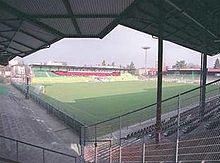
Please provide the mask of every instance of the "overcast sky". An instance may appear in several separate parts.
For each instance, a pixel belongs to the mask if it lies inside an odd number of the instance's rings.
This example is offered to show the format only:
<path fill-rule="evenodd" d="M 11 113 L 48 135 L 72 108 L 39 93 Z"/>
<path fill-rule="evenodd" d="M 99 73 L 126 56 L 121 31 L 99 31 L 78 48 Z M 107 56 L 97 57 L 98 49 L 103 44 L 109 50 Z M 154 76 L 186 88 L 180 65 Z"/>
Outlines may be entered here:
<path fill-rule="evenodd" d="M 136 67 L 144 67 L 144 57 L 145 51 L 141 48 L 144 46 L 148 46 L 152 48 L 147 52 L 147 67 L 154 67 L 157 60 L 157 39 L 152 38 L 152 36 L 137 31 L 123 26 L 119 25 L 105 37 L 102 39 L 64 39 L 51 45 L 51 47 L 47 49 L 41 50 L 28 56 L 23 59 L 25 63 L 32 63 L 50 61 L 66 61 L 70 65 L 94 65 L 101 64 L 102 60 L 104 60 L 110 64 L 114 61 L 118 65 L 126 65 L 133 61 Z M 187 63 L 200 64 L 200 53 L 191 50 L 177 45 L 166 41 L 164 41 L 164 64 L 170 66 L 174 64 L 178 60 L 185 60 Z M 215 60 L 218 56 L 213 57 L 208 57 L 208 66 L 213 67 Z"/>

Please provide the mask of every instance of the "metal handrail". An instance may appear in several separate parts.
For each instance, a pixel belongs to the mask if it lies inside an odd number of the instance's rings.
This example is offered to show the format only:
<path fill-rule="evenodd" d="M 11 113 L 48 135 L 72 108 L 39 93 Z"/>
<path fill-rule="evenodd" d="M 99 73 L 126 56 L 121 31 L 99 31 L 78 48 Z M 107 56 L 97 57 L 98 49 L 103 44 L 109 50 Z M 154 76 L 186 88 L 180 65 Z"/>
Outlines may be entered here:
<path fill-rule="evenodd" d="M 76 163 L 76 159 L 77 157 L 72 155 L 57 151 L 47 148 L 33 144 L 29 143 L 23 141 L 8 137 L 1 135 L 0 134 L 0 138 L 2 138 L 16 142 L 17 149 L 18 147 L 18 143 L 23 144 L 34 147 L 40 149 L 44 150 L 43 151 L 43 154 L 45 150 L 46 151 L 52 152 L 57 154 L 61 154 L 61 155 L 73 158 L 75 161 Z M 17 157 L 18 159 L 18 156 Z"/>

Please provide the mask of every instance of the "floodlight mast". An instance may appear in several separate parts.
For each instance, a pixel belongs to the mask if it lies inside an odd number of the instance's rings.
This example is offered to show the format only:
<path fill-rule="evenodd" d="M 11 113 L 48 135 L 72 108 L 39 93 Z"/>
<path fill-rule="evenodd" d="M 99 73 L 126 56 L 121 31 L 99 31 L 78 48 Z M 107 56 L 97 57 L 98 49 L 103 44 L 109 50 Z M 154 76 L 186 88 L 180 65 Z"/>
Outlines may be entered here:
<path fill-rule="evenodd" d="M 149 47 L 143 47 L 141 48 L 145 50 L 145 76 L 147 73 L 146 74 L 147 65 L 147 50 L 151 48 Z"/>

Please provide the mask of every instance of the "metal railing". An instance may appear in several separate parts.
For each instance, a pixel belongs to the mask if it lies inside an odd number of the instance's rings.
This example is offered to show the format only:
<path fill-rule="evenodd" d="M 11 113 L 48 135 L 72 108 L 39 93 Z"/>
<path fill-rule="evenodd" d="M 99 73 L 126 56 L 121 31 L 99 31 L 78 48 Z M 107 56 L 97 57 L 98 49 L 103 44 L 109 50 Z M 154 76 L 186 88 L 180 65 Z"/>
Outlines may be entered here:
<path fill-rule="evenodd" d="M 93 157 L 88 157 L 88 161 L 97 163 L 100 162 L 106 162 L 110 163 L 115 162 L 126 162 L 124 151 L 129 150 L 130 146 L 139 143 L 137 148 L 142 150 L 137 150 L 138 154 L 134 157 L 138 156 L 137 160 L 131 160 L 134 161 L 150 161 L 155 155 L 149 156 L 149 144 L 154 144 L 155 127 L 156 121 L 155 117 L 156 103 L 151 105 L 150 105 L 107 120 L 87 126 L 84 130 L 85 146 L 90 146 L 90 153 L 94 155 Z M 220 105 L 220 79 L 206 84 L 206 104 L 204 108 L 201 105 L 201 96 L 200 92 L 202 87 L 197 87 L 191 90 L 179 94 L 162 101 L 162 134 L 173 129 L 173 131 L 171 138 L 169 134 L 169 142 L 173 143 L 172 151 L 169 155 L 159 156 L 162 158 L 169 157 L 171 162 L 176 162 L 180 160 L 184 154 L 179 151 L 182 148 L 180 144 L 181 144 L 183 138 L 187 140 L 187 134 L 183 133 L 183 129 L 191 124 L 200 125 L 206 122 L 201 121 L 201 112 L 204 111 L 204 117 L 208 116 L 209 112 L 214 112 Z M 98 142 L 103 139 L 108 139 L 112 140 L 111 150 L 111 155 L 105 155 L 105 157 L 98 157 L 103 154 L 97 151 L 98 148 L 103 148 L 103 143 Z M 115 146 L 115 153 L 112 149 L 112 146 Z M 133 148 L 129 153 L 136 151 Z M 110 149 L 107 146 L 107 151 Z M 158 161 L 164 161 L 162 159 Z"/>
<path fill-rule="evenodd" d="M 217 112 L 216 110 L 220 105 L 220 79 L 207 84 L 206 85 L 206 101 L 205 106 L 202 107 L 201 102 L 201 91 L 202 87 L 198 87 L 166 99 L 162 101 L 162 129 L 161 133 L 165 133 L 168 134 L 168 141 L 167 146 L 159 146 L 154 144 L 155 128 L 156 119 L 155 118 L 156 103 L 127 113 L 110 119 L 87 126 L 83 125 L 83 124 L 77 128 L 81 137 L 81 144 L 86 147 L 82 153 L 87 161 L 98 163 L 98 162 L 105 163 L 105 162 L 112 163 L 116 162 L 120 163 L 124 161 L 129 157 L 124 152 L 129 152 L 129 150 L 137 152 L 136 158 L 130 158 L 134 161 L 141 161 L 153 162 L 156 158 L 160 158 L 160 161 L 167 160 L 173 162 L 184 160 L 185 154 L 180 152 L 182 148 L 181 143 L 185 140 L 189 140 L 183 130 L 193 124 L 195 124 L 196 129 L 200 125 L 204 123 L 201 119 L 201 111 L 204 111 L 204 119 L 208 116 L 209 112 Z M 52 109 L 55 115 L 61 119 L 65 119 L 66 113 L 60 108 L 55 106 L 55 109 Z M 41 101 L 40 105 L 46 108 L 50 105 L 41 98 L 31 93 L 31 98 L 37 101 Z M 111 144 L 107 146 L 107 150 L 103 145 L 102 139 L 111 140 Z M 168 153 L 162 154 L 149 153 L 151 152 L 160 149 Z M 173 129 L 172 134 L 166 132 Z M 205 160 L 209 160 L 214 159 L 211 157 Z M 216 160 L 220 160 L 220 158 L 213 158 Z M 164 148 L 170 146 L 173 148 Z M 206 157 L 210 156 L 208 152 Z M 196 138 L 196 135 L 192 136 Z M 89 150 L 85 150 L 89 147 Z M 65 115 L 59 113 L 61 112 Z"/>
<path fill-rule="evenodd" d="M 68 162 L 76 163 L 77 159 L 77 157 L 72 155 L 57 151 L 47 148 L 36 145 L 22 141 L 4 136 L 2 135 L 0 135 L 0 147 L 1 145 L 0 153 L 0 157 L 2 157 L 8 159 L 14 160 L 18 162 L 33 162 L 42 163 L 55 162 L 59 163 L 56 161 L 50 161 L 52 160 L 56 160 L 58 157 L 59 155 L 59 159 L 57 160 L 62 160 L 63 163 L 70 163 Z M 4 148 L 3 149 L 3 144 L 6 147 Z M 11 146 L 10 150 L 7 149 Z M 35 160 L 32 159 L 34 158 Z"/>

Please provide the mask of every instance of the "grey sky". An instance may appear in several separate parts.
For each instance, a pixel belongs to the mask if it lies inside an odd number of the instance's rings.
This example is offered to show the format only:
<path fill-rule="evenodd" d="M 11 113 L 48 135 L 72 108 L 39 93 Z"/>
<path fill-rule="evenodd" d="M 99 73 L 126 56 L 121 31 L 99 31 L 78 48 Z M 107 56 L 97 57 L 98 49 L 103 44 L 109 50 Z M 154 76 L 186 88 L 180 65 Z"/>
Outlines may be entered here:
<path fill-rule="evenodd" d="M 112 32 L 102 39 L 64 39 L 54 44 L 48 49 L 41 50 L 31 55 L 24 58 L 25 63 L 29 63 L 44 62 L 49 60 L 56 61 L 65 61 L 71 65 L 93 65 L 100 64 L 104 60 L 110 64 L 114 62 L 118 65 L 126 65 L 133 61 L 136 67 L 144 67 L 144 50 L 141 48 L 144 46 L 149 46 L 152 48 L 148 50 L 147 61 L 147 67 L 154 67 L 157 59 L 157 39 L 153 39 L 151 35 L 148 35 L 141 32 L 136 31 L 132 29 L 118 25 Z M 164 43 L 164 63 L 169 66 L 173 65 L 178 60 L 185 60 L 187 63 L 200 64 L 200 53 L 191 50 L 177 45 L 166 41 Z M 208 57 L 208 66 L 213 67 L 214 62 L 217 57 Z"/>

